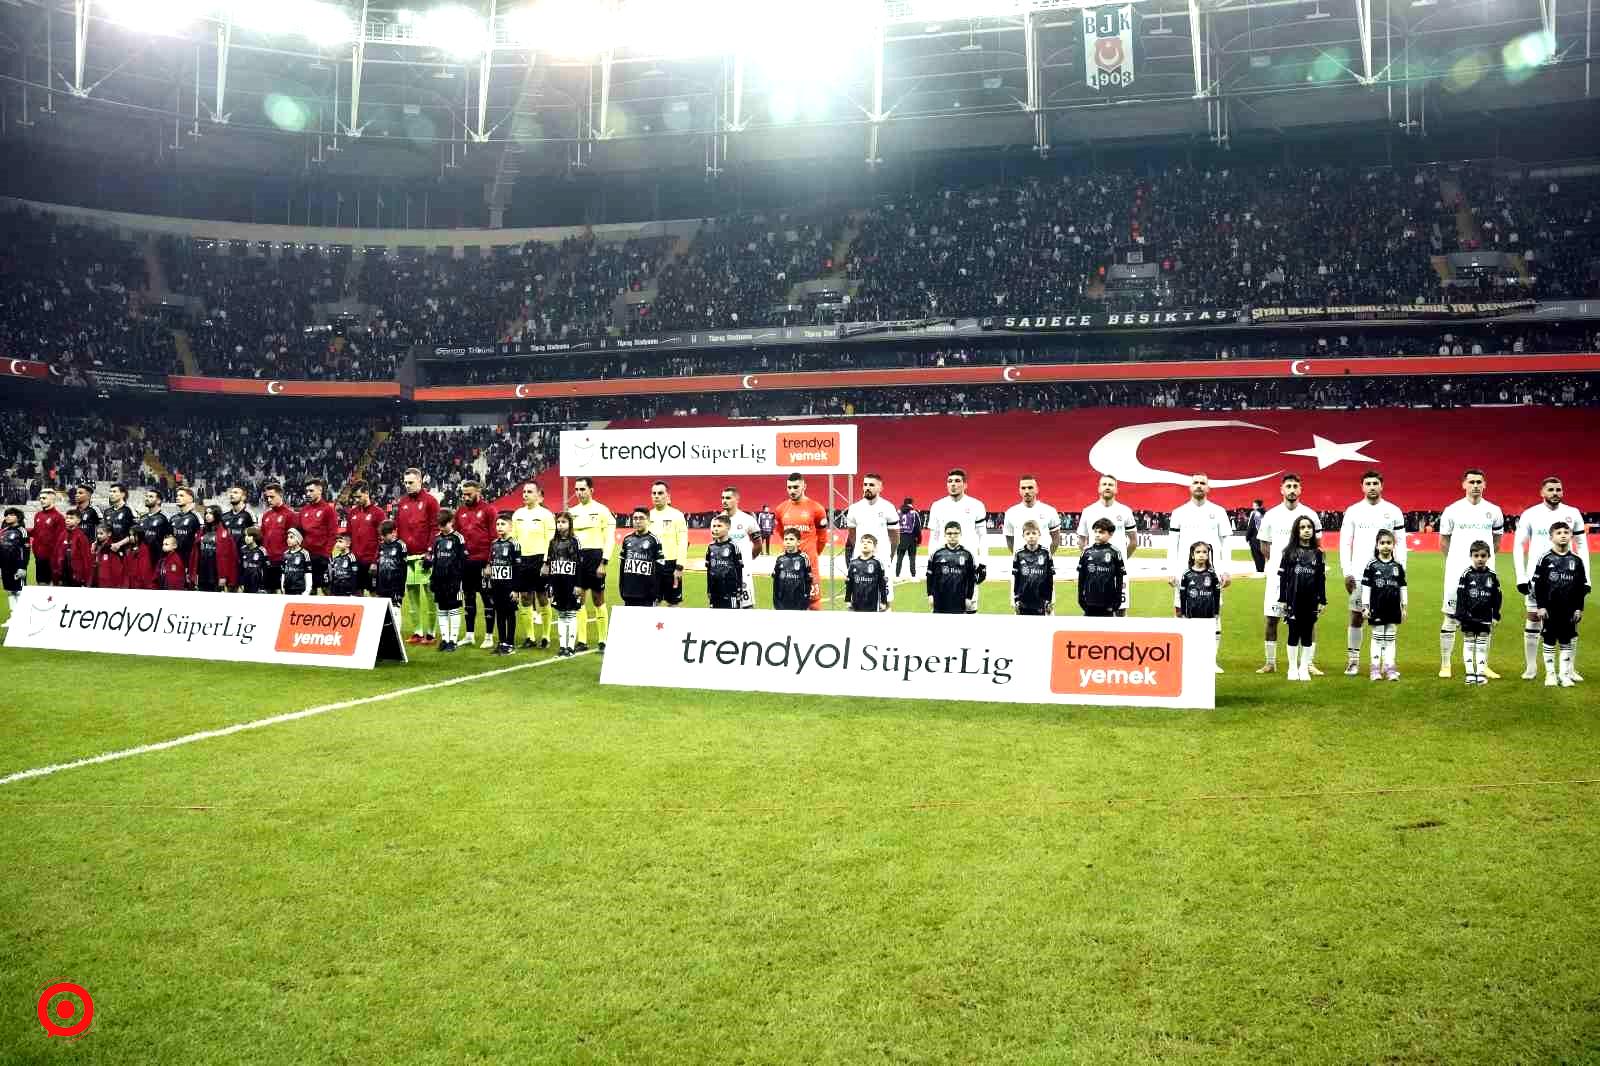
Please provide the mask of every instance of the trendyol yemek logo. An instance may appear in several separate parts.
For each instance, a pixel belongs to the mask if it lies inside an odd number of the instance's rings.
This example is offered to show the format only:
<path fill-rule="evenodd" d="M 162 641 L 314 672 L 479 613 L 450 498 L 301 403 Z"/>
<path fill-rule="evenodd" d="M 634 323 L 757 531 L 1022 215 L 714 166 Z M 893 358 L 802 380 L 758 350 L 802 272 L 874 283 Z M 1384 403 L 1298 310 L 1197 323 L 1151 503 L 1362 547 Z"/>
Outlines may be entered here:
<path fill-rule="evenodd" d="M 1179 696 L 1183 687 L 1183 638 L 1181 634 L 1128 631 L 1100 631 L 1064 630 L 1052 634 L 1050 685 L 1051 693 L 1067 695 L 1134 696 Z"/>
<path fill-rule="evenodd" d="M 275 645 L 275 651 L 305 654 L 351 656 L 355 654 L 362 615 L 361 607 L 346 607 L 304 602 L 295 602 L 284 605 Z"/>

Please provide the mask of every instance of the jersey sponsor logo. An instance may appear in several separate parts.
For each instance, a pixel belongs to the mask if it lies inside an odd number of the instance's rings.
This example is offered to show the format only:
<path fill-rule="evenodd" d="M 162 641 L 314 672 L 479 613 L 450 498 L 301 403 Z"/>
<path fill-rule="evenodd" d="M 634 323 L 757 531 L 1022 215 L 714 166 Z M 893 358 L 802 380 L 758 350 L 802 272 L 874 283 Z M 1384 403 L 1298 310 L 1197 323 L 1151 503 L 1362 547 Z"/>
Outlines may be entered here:
<path fill-rule="evenodd" d="M 653 576 L 655 572 L 654 560 L 633 558 L 624 558 L 623 567 L 623 574 Z"/>
<path fill-rule="evenodd" d="M 1175 633 L 1111 632 L 1070 631 L 1057 631 L 1052 638 L 1050 688 L 1054 694 L 1090 696 L 1179 696 L 1182 690 L 1183 636 Z"/>
<path fill-rule="evenodd" d="M 577 561 L 569 559 L 555 559 L 548 562 L 550 576 L 565 576 L 572 577 L 577 575 Z"/>

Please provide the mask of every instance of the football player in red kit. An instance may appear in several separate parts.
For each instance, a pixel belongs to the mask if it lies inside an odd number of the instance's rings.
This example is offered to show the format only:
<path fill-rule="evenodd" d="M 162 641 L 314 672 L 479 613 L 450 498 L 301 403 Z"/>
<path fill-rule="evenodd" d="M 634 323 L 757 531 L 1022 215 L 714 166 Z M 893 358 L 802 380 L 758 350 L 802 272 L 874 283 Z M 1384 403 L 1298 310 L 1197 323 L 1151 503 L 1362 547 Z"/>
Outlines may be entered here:
<path fill-rule="evenodd" d="M 325 498 L 326 484 L 319 478 L 312 478 L 305 483 L 306 502 L 297 513 L 298 527 L 302 531 L 303 547 L 311 557 L 311 592 L 326 593 L 328 564 L 339 525 L 338 513 L 334 504 Z"/>
<path fill-rule="evenodd" d="M 465 542 L 466 560 L 463 572 L 463 593 L 465 612 L 464 640 L 470 645 L 474 638 L 477 602 L 480 596 L 483 600 L 485 624 L 484 648 L 495 648 L 495 611 L 491 590 L 484 586 L 483 574 L 489 558 L 490 545 L 495 536 L 497 510 L 482 497 L 481 488 L 476 481 L 468 480 L 461 484 L 462 499 L 455 513 L 455 529 Z"/>
<path fill-rule="evenodd" d="M 381 535 L 381 527 L 387 517 L 385 510 L 372 501 L 369 488 L 364 481 L 358 481 L 352 487 L 354 506 L 348 509 L 346 517 L 346 530 L 350 538 L 350 551 L 361 567 L 361 590 L 366 591 L 374 588 L 373 568 L 376 562 Z"/>
<path fill-rule="evenodd" d="M 276 484 L 268 484 L 263 491 L 263 497 L 267 506 L 257 525 L 261 535 L 261 542 L 267 556 L 268 565 L 263 578 L 265 587 L 276 591 L 282 587 L 282 560 L 288 546 L 287 541 L 289 530 L 297 528 L 298 518 L 296 512 L 285 504 L 281 487 Z"/>
<path fill-rule="evenodd" d="M 424 489 L 420 470 L 413 467 L 406 470 L 403 476 L 404 493 L 396 502 L 392 511 L 398 537 L 406 546 L 408 565 L 405 599 L 411 606 L 414 633 L 407 641 L 411 644 L 430 643 L 434 638 L 433 630 L 436 610 L 427 572 L 422 567 L 423 556 L 430 550 L 437 532 L 438 500 Z"/>

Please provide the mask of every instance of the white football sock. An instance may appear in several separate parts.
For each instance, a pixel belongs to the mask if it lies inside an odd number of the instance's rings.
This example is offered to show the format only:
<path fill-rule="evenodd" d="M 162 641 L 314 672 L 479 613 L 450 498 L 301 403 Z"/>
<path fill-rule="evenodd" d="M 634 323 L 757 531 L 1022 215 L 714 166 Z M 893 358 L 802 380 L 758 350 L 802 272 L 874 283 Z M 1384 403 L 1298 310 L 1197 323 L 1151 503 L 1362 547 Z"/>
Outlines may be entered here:
<path fill-rule="evenodd" d="M 1316 645 L 1313 643 L 1303 647 L 1302 652 L 1302 669 L 1308 672 L 1314 661 L 1314 658 Z"/>
<path fill-rule="evenodd" d="M 1297 678 L 1300 667 L 1301 651 L 1299 646 L 1295 644 L 1290 644 L 1287 648 L 1288 676 L 1292 679 Z"/>
<path fill-rule="evenodd" d="M 1575 655 L 1575 650 L 1572 642 L 1561 646 L 1559 654 L 1559 662 L 1560 676 L 1570 676 L 1573 670 Z"/>
<path fill-rule="evenodd" d="M 1397 625 L 1389 624 L 1382 627 L 1385 631 L 1382 665 L 1385 670 L 1391 670 L 1395 667 L 1397 656 Z"/>
<path fill-rule="evenodd" d="M 1539 648 L 1541 640 L 1541 629 L 1536 623 L 1525 624 L 1524 633 L 1525 672 L 1530 674 L 1535 673 L 1539 657 Z"/>
<path fill-rule="evenodd" d="M 1360 626 L 1349 626 L 1347 630 L 1347 661 L 1352 664 L 1359 664 L 1362 640 Z"/>
<path fill-rule="evenodd" d="M 1439 639 L 1439 645 L 1441 661 L 1441 669 L 1449 669 L 1456 645 L 1456 634 L 1457 624 L 1455 620 L 1447 618 L 1440 632 Z"/>
<path fill-rule="evenodd" d="M 1545 670 L 1547 676 L 1557 676 L 1558 667 L 1557 662 L 1557 647 L 1552 644 L 1542 644 L 1542 654 Z"/>
<path fill-rule="evenodd" d="M 1265 641 L 1265 657 L 1264 661 L 1266 665 L 1275 667 L 1277 660 L 1277 652 L 1278 646 L 1276 641 Z"/>

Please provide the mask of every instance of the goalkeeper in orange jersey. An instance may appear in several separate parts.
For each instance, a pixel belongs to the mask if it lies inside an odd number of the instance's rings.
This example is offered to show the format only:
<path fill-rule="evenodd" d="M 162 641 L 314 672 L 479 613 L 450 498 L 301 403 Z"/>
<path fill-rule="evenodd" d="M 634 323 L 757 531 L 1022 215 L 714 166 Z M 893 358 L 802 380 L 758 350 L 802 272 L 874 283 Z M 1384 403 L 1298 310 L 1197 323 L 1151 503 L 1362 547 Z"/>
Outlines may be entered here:
<path fill-rule="evenodd" d="M 821 570 L 819 564 L 819 554 L 826 541 L 829 531 L 828 513 L 822 505 L 806 496 L 806 481 L 800 473 L 791 473 L 787 479 L 787 498 L 774 508 L 776 528 L 782 534 L 794 529 L 799 537 L 799 551 L 809 559 L 813 581 L 809 601 L 811 610 L 821 610 Z"/>

